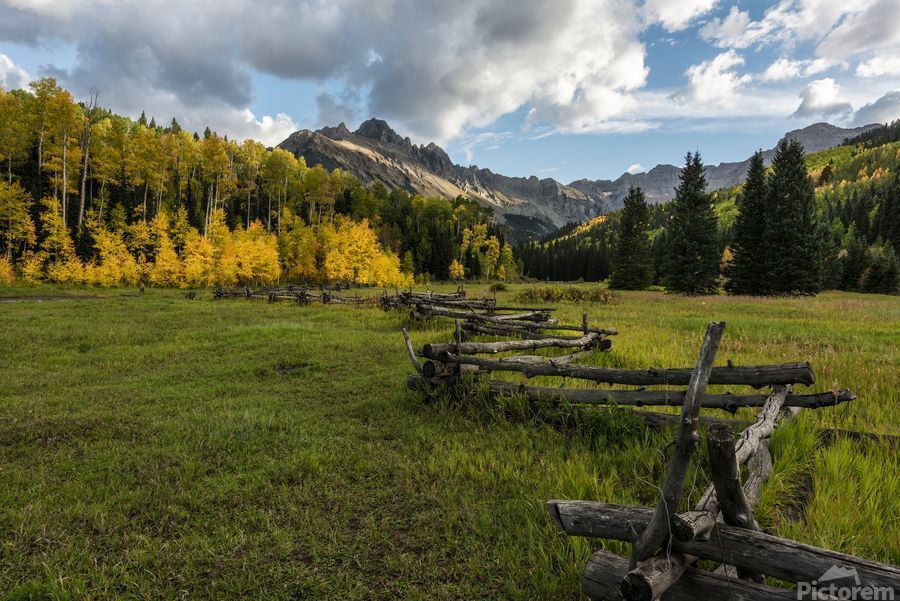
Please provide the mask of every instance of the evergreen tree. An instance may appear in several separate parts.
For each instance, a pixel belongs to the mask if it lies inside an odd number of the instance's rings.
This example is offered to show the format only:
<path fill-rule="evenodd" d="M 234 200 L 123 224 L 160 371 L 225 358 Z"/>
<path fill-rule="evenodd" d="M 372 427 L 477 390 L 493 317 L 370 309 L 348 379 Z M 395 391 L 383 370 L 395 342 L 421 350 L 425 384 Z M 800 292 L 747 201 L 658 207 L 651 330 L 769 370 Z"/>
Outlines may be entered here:
<path fill-rule="evenodd" d="M 670 291 L 688 294 L 707 294 L 716 292 L 718 285 L 720 254 L 717 237 L 717 220 L 711 204 L 711 196 L 705 192 L 707 183 L 702 162 L 699 153 L 688 153 L 672 205 L 672 213 L 669 228 L 669 238 L 668 255 L 665 261 L 665 285 Z"/>
<path fill-rule="evenodd" d="M 743 191 L 738 200 L 739 213 L 734 226 L 734 242 L 732 246 L 733 261 L 727 272 L 729 279 L 726 286 L 729 291 L 736 294 L 764 294 L 766 290 L 768 266 L 767 261 L 768 257 L 764 245 L 764 238 L 767 226 L 766 189 L 766 176 L 762 153 L 758 150 L 752 157 Z"/>
<path fill-rule="evenodd" d="M 147 121 L 146 116 L 144 111 L 143 110 L 136 124 L 147 127 Z"/>
<path fill-rule="evenodd" d="M 870 293 L 893 294 L 897 293 L 900 286 L 900 265 L 892 247 L 886 243 L 883 247 L 874 248 L 870 265 L 863 274 L 860 281 L 862 291 Z"/>
<path fill-rule="evenodd" d="M 613 271 L 610 284 L 612 288 L 638 290 L 646 288 L 652 281 L 652 267 L 650 253 L 650 243 L 647 234 L 649 223 L 649 211 L 643 191 L 639 188 L 631 187 L 624 201 L 624 207 L 619 222 L 615 259 L 615 267 Z"/>
<path fill-rule="evenodd" d="M 767 288 L 770 293 L 817 293 L 821 288 L 820 242 L 816 229 L 814 186 L 806 167 L 803 146 L 795 140 L 783 140 L 778 144 L 773 162 L 773 171 L 768 188 L 768 216 L 764 239 L 767 256 Z"/>

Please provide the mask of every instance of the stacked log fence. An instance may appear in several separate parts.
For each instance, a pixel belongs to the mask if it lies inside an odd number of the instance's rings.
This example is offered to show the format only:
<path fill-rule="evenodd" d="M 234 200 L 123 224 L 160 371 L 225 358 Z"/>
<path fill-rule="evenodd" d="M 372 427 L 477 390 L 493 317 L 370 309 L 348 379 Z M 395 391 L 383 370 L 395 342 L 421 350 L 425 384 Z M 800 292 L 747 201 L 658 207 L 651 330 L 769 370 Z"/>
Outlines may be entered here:
<path fill-rule="evenodd" d="M 270 303 L 285 301 L 303 305 L 315 303 L 366 306 L 378 306 L 378 297 L 354 295 L 350 296 L 338 293 L 342 291 L 349 290 L 349 286 L 335 285 L 312 288 L 301 286 L 288 285 L 284 286 L 264 287 L 255 289 L 248 286 L 241 288 L 216 288 L 213 293 L 214 299 L 241 299 L 264 300 Z"/>
<path fill-rule="evenodd" d="M 416 350 L 406 330 L 402 330 L 416 374 L 408 376 L 407 387 L 430 394 L 441 384 L 458 394 L 465 375 L 473 375 L 490 396 L 522 394 L 531 402 L 630 408 L 651 427 L 678 426 L 656 507 L 623 506 L 595 500 L 553 500 L 548 503 L 549 514 L 561 530 L 569 536 L 609 539 L 631 543 L 630 558 L 598 550 L 590 558 L 582 574 L 582 590 L 590 599 L 625 601 L 738 599 L 749 601 L 780 599 L 840 599 L 845 587 L 836 596 L 827 575 L 855 575 L 838 583 L 863 591 L 858 598 L 891 598 L 900 588 L 900 568 L 820 548 L 762 532 L 752 512 L 774 467 L 768 443 L 775 429 L 804 410 L 853 402 L 857 397 L 847 389 L 799 395 L 792 387 L 816 383 L 812 367 L 806 362 L 748 366 L 713 366 L 725 326 L 724 322 L 709 324 L 694 368 L 621 369 L 580 364 L 580 360 L 598 351 L 610 349 L 614 328 L 589 327 L 586 315 L 581 325 L 511 319 L 506 324 L 494 317 L 467 315 L 467 328 L 458 319 L 453 342 L 427 344 Z M 700 424 L 706 424 L 706 443 L 712 482 L 691 511 L 679 512 L 685 480 L 701 441 Z M 632 386 L 636 389 L 538 387 L 488 379 L 493 372 L 519 372 L 527 377 L 550 376 L 583 380 L 596 384 Z M 756 419 L 736 435 L 735 421 L 701 416 L 702 408 L 735 412 L 742 408 L 758 408 Z M 707 393 L 708 385 L 744 386 L 769 392 Z M 562 355 L 509 354 L 499 357 L 485 356 L 533 351 L 537 349 L 562 349 Z M 644 411 L 643 407 L 681 407 L 680 415 Z M 770 585 L 766 577 L 795 585 L 791 590 Z M 478 334 L 507 339 L 481 342 L 470 339 Z M 717 563 L 716 569 L 700 569 L 698 560 Z M 666 386 L 675 388 L 647 390 L 646 386 Z"/>

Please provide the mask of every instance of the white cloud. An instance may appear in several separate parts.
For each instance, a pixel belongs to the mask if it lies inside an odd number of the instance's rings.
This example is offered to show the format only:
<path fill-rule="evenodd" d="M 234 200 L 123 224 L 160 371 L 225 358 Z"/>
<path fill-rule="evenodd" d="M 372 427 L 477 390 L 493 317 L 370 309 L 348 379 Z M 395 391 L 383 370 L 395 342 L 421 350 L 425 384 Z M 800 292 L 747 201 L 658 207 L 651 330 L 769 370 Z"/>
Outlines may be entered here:
<path fill-rule="evenodd" d="M 854 119 L 854 124 L 860 126 L 875 123 L 887 123 L 900 118 L 900 89 L 887 93 L 883 96 L 874 102 L 863 106 L 856 112 Z"/>
<path fill-rule="evenodd" d="M 25 70 L 14 63 L 7 55 L 0 53 L 0 88 L 7 90 L 25 88 L 32 79 L 30 75 Z"/>
<path fill-rule="evenodd" d="M 707 13 L 715 7 L 717 0 L 646 0 L 643 8 L 645 19 L 650 23 L 660 23 L 668 32 L 676 32 L 685 29 L 697 18 Z"/>
<path fill-rule="evenodd" d="M 706 23 L 700 30 L 700 34 L 703 39 L 714 42 L 717 46 L 723 47 L 743 48 L 750 44 L 750 39 L 743 37 L 751 22 L 749 12 L 739 10 L 737 6 L 732 6 L 727 16 L 723 19 L 715 18 Z"/>
<path fill-rule="evenodd" d="M 680 104 L 695 103 L 705 108 L 727 108 L 735 105 L 737 101 L 737 91 L 753 79 L 749 74 L 738 75 L 733 68 L 744 64 L 744 59 L 732 49 L 718 55 L 713 59 L 691 66 L 686 72 L 688 79 L 688 85 L 676 91 L 671 97 L 675 102 Z"/>
<path fill-rule="evenodd" d="M 867 61 L 859 64 L 856 70 L 856 74 L 861 77 L 867 78 L 880 77 L 887 75 L 896 75 L 900 74 L 900 47 L 888 55 L 874 57 Z"/>
<path fill-rule="evenodd" d="M 646 172 L 646 168 L 642 165 L 638 163 L 636 163 L 629 166 L 625 171 L 630 174 L 634 174 Z"/>
<path fill-rule="evenodd" d="M 850 103 L 841 98 L 840 86 L 830 77 L 810 82 L 800 94 L 801 102 L 793 116 L 806 118 L 819 117 L 837 117 L 844 116 L 852 110 Z"/>
<path fill-rule="evenodd" d="M 785 58 L 779 58 L 768 67 L 759 78 L 763 81 L 769 82 L 778 81 L 784 81 L 800 77 L 808 77 L 816 75 L 826 71 L 833 66 L 832 62 L 826 59 L 815 59 L 797 60 Z"/>
<path fill-rule="evenodd" d="M 492 123 L 499 117 L 527 106 L 534 126 L 549 125 L 561 131 L 593 131 L 603 129 L 634 105 L 630 95 L 646 83 L 645 48 L 639 37 L 643 25 L 633 0 L 462 0 L 453 3 L 410 0 L 272 0 L 261 4 L 250 0 L 155 0 L 151 2 L 123 1 L 109 11 L 109 0 L 8 0 L 0 3 L 0 38 L 41 43 L 62 41 L 75 47 L 75 64 L 60 74 L 64 84 L 83 94 L 94 85 L 123 112 L 139 112 L 154 100 L 173 98 L 185 107 L 245 109 L 253 104 L 253 70 L 288 78 L 337 84 L 360 97 L 359 111 L 386 117 L 419 141 L 447 139 Z M 322 98 L 323 114 L 349 108 Z M 665 13 L 666 22 L 677 27 L 687 16 Z"/>

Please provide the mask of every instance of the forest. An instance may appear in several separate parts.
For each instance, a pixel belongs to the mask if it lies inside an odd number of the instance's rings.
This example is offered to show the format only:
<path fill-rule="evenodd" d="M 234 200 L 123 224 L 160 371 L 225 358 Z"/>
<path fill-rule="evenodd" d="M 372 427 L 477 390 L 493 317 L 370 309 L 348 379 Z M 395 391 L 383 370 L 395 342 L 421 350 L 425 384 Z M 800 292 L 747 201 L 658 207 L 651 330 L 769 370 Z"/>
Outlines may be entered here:
<path fill-rule="evenodd" d="M 307 165 L 289 152 L 248 139 L 240 144 L 207 129 L 202 134 L 184 131 L 175 119 L 164 126 L 142 114 L 136 122 L 101 108 L 97 91 L 87 102 L 78 103 L 50 77 L 30 83 L 30 90 L 0 91 L 0 161 L 6 173 L 0 184 L 0 282 L 43 281 L 107 286 L 130 285 L 190 287 L 291 281 L 314 284 L 333 282 L 402 287 L 416 279 L 510 278 L 517 273 L 511 247 L 493 223 L 492 212 L 465 198 L 422 197 L 376 184 L 365 186 L 349 173 Z"/>
<path fill-rule="evenodd" d="M 898 292 L 900 273 L 897 257 L 900 247 L 900 120 L 866 133 L 833 149 L 805 155 L 793 184 L 811 193 L 808 220 L 799 231 L 776 213 L 777 201 L 770 197 L 774 167 L 763 168 L 760 181 L 758 215 L 754 218 L 772 240 L 766 248 L 770 257 L 784 255 L 783 241 L 803 233 L 810 234 L 817 259 L 807 267 L 816 274 L 814 282 L 804 286 L 802 292 L 811 293 L 828 289 L 889 293 Z M 647 240 L 647 256 L 636 261 L 633 255 L 620 256 L 618 248 L 627 207 L 588 224 L 571 224 L 544 239 L 515 246 L 515 257 L 522 262 L 523 275 L 542 280 L 569 280 L 602 281 L 614 275 L 618 263 L 622 271 L 648 261 L 650 274 L 644 285 L 666 285 L 672 266 L 667 260 L 671 255 L 673 241 L 672 220 L 679 204 L 678 199 L 641 208 L 642 234 Z M 735 249 L 740 245 L 738 224 L 751 218 L 749 184 L 703 194 L 701 200 L 714 218 L 715 227 L 707 233 L 716 241 L 718 261 L 710 269 L 715 280 L 714 291 L 723 287 L 733 292 L 766 293 L 734 286 Z M 757 255 L 754 279 L 765 277 L 767 256 Z M 754 234 L 761 240 L 767 235 L 759 231 Z"/>

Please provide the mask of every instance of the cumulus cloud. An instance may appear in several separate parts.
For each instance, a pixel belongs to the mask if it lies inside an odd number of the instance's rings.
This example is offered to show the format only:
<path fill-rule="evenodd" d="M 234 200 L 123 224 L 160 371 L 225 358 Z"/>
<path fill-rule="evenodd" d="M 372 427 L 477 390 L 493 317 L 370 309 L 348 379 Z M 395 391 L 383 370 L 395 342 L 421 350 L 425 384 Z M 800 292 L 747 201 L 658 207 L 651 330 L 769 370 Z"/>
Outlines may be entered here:
<path fill-rule="evenodd" d="M 31 76 L 25 70 L 14 63 L 9 57 L 4 54 L 0 53 L 0 88 L 7 90 L 25 88 L 31 80 Z"/>
<path fill-rule="evenodd" d="M 644 7 L 645 19 L 651 23 L 660 23 L 668 32 L 676 32 L 685 29 L 696 19 L 712 10 L 717 5 L 717 0 L 646 0 Z"/>
<path fill-rule="evenodd" d="M 744 59 L 732 49 L 718 55 L 713 59 L 691 66 L 686 72 L 688 79 L 688 85 L 676 91 L 671 97 L 676 102 L 680 104 L 694 103 L 705 108 L 726 108 L 736 105 L 737 91 L 753 79 L 749 74 L 739 75 L 732 68 L 744 65 Z"/>
<path fill-rule="evenodd" d="M 253 70 L 288 78 L 337 83 L 360 96 L 360 107 L 323 95 L 317 103 L 322 118 L 356 108 L 387 118 L 417 138 L 444 141 L 468 129 L 481 127 L 527 105 L 532 125 L 549 125 L 561 131 L 599 131 L 632 107 L 630 93 L 646 83 L 645 48 L 638 37 L 643 26 L 632 0 L 463 0 L 454 3 L 407 0 L 275 0 L 261 4 L 249 0 L 141 1 L 124 0 L 109 11 L 108 0 L 0 0 L 0 38 L 39 43 L 59 39 L 76 46 L 76 62 L 64 72 L 63 82 L 83 95 L 93 85 L 125 111 L 138 112 L 147 105 L 147 95 L 175 99 L 183 105 L 243 110 L 253 103 Z M 674 28 L 691 17 L 666 13 L 659 16 Z M 692 8 L 688 13 L 699 14 L 702 8 Z"/>
<path fill-rule="evenodd" d="M 813 59 L 797 60 L 785 58 L 779 58 L 768 67 L 759 78 L 764 82 L 784 81 L 800 77 L 808 77 L 819 74 L 827 70 L 833 66 L 832 62 L 826 59 Z"/>
<path fill-rule="evenodd" d="M 887 123 L 900 118 L 900 90 L 895 90 L 889 92 L 874 102 L 863 106 L 856 112 L 854 119 L 854 124 L 858 126 L 866 125 L 874 123 Z"/>
<path fill-rule="evenodd" d="M 626 170 L 627 173 L 632 174 L 642 173 L 646 171 L 646 169 L 642 164 L 636 163 L 629 166 Z"/>
<path fill-rule="evenodd" d="M 889 55 L 874 57 L 858 65 L 856 70 L 856 74 L 865 78 L 881 77 L 887 75 L 896 75 L 900 74 L 900 47 L 896 51 Z"/>
<path fill-rule="evenodd" d="M 833 117 L 847 115 L 852 109 L 851 105 L 841 98 L 840 87 L 831 77 L 810 82 L 800 94 L 801 102 L 798 108 L 792 116 L 805 118 L 820 117 Z"/>

